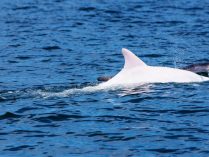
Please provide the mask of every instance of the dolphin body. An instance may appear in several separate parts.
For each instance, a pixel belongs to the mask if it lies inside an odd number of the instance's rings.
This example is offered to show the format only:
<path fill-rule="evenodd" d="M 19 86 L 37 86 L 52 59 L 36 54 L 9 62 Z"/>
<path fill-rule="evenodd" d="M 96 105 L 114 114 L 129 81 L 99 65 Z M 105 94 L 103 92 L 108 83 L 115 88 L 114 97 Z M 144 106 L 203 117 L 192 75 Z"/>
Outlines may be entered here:
<path fill-rule="evenodd" d="M 176 83 L 187 83 L 198 82 L 209 81 L 208 77 L 201 76 L 197 74 L 190 71 L 175 68 L 165 67 L 150 66 L 146 64 L 134 54 L 130 51 L 124 48 L 122 50 L 123 57 L 124 55 L 125 63 L 123 69 L 117 74 L 106 82 L 100 83 L 98 86 L 102 88 L 106 87 L 110 87 L 120 85 L 138 84 L 149 83 L 167 83 L 171 82 Z"/>

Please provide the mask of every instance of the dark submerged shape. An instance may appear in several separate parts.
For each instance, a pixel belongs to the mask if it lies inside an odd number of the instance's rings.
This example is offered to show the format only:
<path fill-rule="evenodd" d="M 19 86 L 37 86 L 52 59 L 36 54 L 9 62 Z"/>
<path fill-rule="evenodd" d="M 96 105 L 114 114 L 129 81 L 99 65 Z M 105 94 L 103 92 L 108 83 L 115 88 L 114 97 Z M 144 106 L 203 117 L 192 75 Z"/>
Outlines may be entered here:
<path fill-rule="evenodd" d="M 209 75 L 209 63 L 198 63 L 200 64 L 195 64 L 184 67 L 183 69 L 186 70 L 196 73 L 200 75 L 208 77 Z"/>
<path fill-rule="evenodd" d="M 110 80 L 112 77 L 108 76 L 100 76 L 102 77 L 98 77 L 97 80 L 103 82 Z"/>

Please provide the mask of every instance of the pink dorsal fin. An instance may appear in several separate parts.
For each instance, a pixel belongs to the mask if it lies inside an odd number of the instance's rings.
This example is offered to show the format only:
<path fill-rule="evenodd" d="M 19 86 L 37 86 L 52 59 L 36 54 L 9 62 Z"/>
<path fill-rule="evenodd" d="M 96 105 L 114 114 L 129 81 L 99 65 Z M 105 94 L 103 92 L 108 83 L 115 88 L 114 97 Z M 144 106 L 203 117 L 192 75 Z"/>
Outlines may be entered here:
<path fill-rule="evenodd" d="M 146 64 L 133 53 L 127 49 L 123 48 L 122 49 L 122 53 L 124 57 L 125 61 L 124 68 L 131 68 L 137 66 L 147 66 Z"/>

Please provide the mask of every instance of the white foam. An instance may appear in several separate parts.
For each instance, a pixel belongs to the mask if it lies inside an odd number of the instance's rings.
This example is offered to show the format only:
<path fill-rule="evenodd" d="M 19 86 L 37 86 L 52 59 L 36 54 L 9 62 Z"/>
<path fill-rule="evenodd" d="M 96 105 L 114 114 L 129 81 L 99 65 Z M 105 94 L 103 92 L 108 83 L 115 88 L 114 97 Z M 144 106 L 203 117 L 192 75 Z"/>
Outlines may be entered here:
<path fill-rule="evenodd" d="M 69 89 L 59 92 L 49 92 L 41 90 L 38 90 L 34 93 L 39 95 L 40 95 L 40 96 L 45 98 L 52 97 L 65 97 L 75 94 L 90 93 L 95 92 L 100 90 L 102 89 L 97 87 L 99 86 L 86 86 L 88 87 L 80 88 L 75 88 Z"/>

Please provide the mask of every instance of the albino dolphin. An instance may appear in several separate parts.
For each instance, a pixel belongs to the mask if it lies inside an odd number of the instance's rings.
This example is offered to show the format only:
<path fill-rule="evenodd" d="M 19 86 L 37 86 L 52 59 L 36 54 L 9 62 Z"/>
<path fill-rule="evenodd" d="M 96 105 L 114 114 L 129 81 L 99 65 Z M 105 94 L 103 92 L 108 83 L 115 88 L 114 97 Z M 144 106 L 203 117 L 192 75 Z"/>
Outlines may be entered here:
<path fill-rule="evenodd" d="M 147 83 L 167 83 L 171 82 L 180 83 L 185 83 L 198 82 L 209 81 L 208 77 L 201 76 L 197 74 L 190 71 L 174 68 L 166 67 L 150 66 L 146 64 L 134 54 L 130 51 L 124 48 L 122 50 L 123 57 L 124 55 L 125 63 L 123 69 L 117 74 L 106 82 L 100 83 L 98 86 L 102 88 L 104 87 L 108 87 L 120 85 L 136 84 Z"/>

